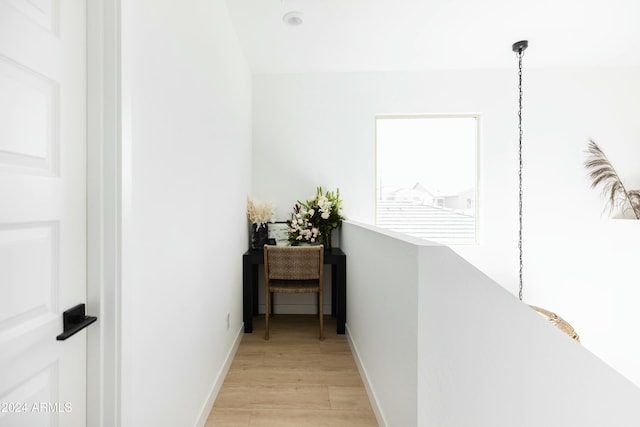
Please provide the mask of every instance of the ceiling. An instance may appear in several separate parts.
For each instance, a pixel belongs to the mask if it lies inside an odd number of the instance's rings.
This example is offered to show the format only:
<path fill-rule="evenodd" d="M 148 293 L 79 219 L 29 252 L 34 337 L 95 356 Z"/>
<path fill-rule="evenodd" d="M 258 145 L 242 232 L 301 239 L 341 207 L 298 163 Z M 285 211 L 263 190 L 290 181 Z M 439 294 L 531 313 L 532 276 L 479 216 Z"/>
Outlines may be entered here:
<path fill-rule="evenodd" d="M 525 56 L 528 67 L 613 66 L 640 66 L 640 0 L 289 0 L 225 0 L 253 73 L 364 71 L 395 70 L 490 68 L 514 67 L 515 55 L 511 50 L 512 43 L 524 39 L 530 41 Z M 303 14 L 303 25 L 287 26 L 283 21 L 283 14 L 296 10 Z"/>

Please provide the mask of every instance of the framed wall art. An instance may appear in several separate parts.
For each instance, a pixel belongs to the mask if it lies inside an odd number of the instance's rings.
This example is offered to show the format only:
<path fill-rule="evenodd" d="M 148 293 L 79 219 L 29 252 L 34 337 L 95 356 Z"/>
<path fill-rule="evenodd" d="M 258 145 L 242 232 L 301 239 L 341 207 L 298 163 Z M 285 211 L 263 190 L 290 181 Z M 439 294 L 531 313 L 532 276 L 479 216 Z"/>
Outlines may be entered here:
<path fill-rule="evenodd" d="M 268 223 L 268 238 L 275 240 L 277 246 L 288 246 L 289 226 L 287 222 L 276 222 L 274 223 Z"/>

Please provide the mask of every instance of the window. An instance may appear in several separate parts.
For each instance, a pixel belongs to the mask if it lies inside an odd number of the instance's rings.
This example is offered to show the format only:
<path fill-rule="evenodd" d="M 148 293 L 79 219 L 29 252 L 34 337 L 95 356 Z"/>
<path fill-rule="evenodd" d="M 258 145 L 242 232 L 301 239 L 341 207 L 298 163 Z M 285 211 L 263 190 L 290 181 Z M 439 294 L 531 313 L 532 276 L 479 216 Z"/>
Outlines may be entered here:
<path fill-rule="evenodd" d="M 382 227 L 445 244 L 471 244 L 476 242 L 477 234 L 479 116 L 471 114 L 458 115 L 376 116 L 377 174 L 376 211 L 376 224 Z"/>

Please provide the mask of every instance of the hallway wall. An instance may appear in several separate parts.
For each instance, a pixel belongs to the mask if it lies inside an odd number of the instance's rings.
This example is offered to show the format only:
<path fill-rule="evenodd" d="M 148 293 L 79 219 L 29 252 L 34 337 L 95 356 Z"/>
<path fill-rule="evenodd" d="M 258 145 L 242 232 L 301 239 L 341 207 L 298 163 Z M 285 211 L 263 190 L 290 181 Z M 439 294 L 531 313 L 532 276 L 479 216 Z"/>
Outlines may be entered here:
<path fill-rule="evenodd" d="M 180 2 L 135 0 L 123 4 L 123 66 L 125 121 L 129 138 L 123 194 L 124 198 L 123 251 L 122 400 L 122 426 L 195 426 L 203 412 L 206 418 L 214 384 L 239 333 L 242 323 L 240 256 L 247 248 L 246 200 L 251 178 L 251 82 L 250 73 L 229 18 L 224 1 L 189 0 Z"/>

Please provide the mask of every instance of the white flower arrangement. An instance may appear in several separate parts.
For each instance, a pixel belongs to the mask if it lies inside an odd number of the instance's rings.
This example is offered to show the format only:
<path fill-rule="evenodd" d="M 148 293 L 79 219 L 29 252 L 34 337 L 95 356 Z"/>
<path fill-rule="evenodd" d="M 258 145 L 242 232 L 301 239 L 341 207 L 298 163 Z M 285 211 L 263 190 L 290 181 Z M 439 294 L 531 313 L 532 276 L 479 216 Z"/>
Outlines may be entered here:
<path fill-rule="evenodd" d="M 315 243 L 320 232 L 318 228 L 313 225 L 310 220 L 315 212 L 314 209 L 307 209 L 304 205 L 296 204 L 289 223 L 290 227 L 289 232 L 289 238 L 290 244 L 295 244 L 302 241 L 307 242 Z"/>
<path fill-rule="evenodd" d="M 331 234 L 332 230 L 340 226 L 344 219 L 339 191 L 333 192 L 323 192 L 322 188 L 318 187 L 314 198 L 305 202 L 299 202 L 294 206 L 289 223 L 289 243 L 292 245 L 297 245 L 301 243 L 323 243 L 327 248 L 331 248 Z"/>

